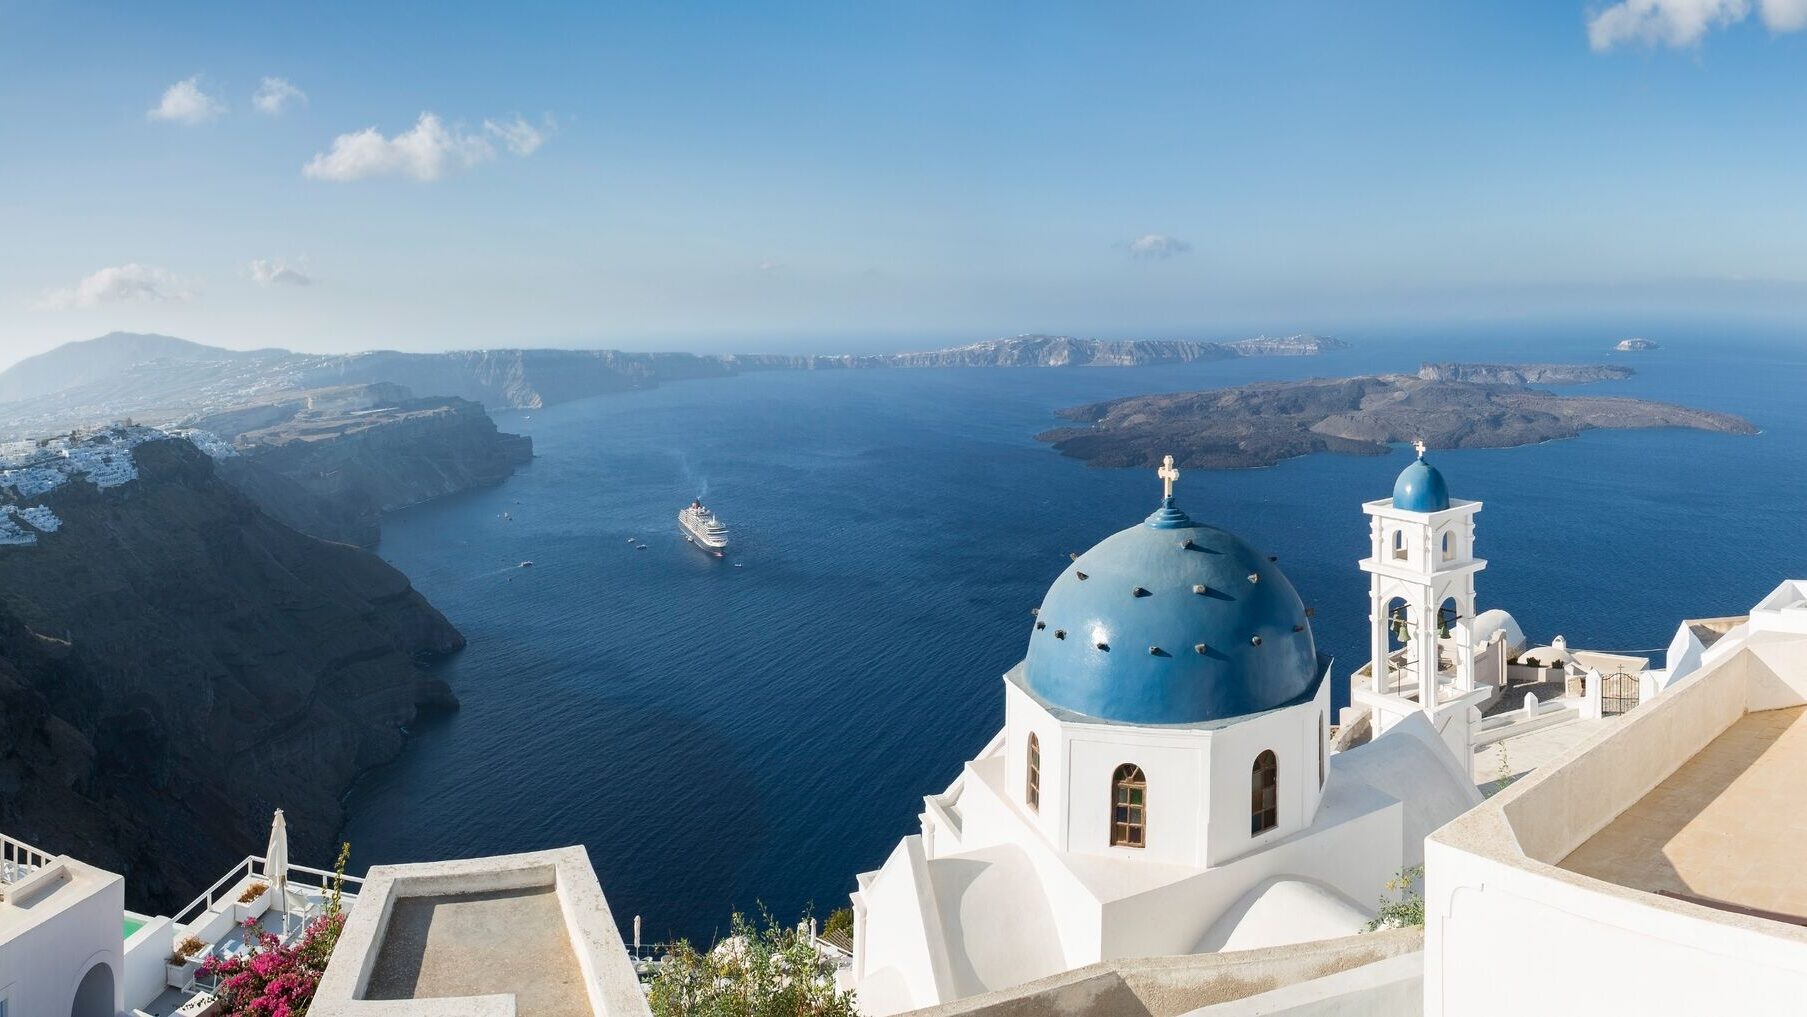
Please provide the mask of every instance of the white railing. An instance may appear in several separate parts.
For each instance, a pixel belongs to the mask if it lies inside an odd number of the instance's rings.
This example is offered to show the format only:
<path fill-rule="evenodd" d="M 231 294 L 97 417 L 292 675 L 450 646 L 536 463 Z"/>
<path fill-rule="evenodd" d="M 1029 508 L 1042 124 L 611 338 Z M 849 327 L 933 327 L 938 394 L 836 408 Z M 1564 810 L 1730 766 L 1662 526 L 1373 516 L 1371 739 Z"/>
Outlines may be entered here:
<path fill-rule="evenodd" d="M 174 916 L 174 922 L 187 927 L 194 919 L 211 910 L 225 897 L 238 887 L 239 882 L 246 877 L 267 878 L 267 859 L 262 856 L 247 856 L 199 896 Z M 322 891 L 330 890 L 335 873 L 303 865 L 291 864 L 287 868 L 289 885 L 293 886 L 305 882 L 297 878 L 297 874 L 317 877 Z M 363 878 L 348 875 L 343 877 L 345 889 L 349 890 L 362 885 Z"/>
<path fill-rule="evenodd" d="M 0 883 L 14 882 L 48 864 L 53 856 L 28 844 L 0 833 Z"/>

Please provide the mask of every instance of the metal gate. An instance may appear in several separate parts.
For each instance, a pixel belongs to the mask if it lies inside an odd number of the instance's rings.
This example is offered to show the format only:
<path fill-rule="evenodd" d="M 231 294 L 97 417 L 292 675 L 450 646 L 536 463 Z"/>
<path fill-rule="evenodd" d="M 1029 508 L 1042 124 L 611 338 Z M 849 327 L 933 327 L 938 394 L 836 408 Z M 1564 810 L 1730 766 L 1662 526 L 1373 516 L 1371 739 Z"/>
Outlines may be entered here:
<path fill-rule="evenodd" d="M 1640 696 L 1640 676 L 1618 672 L 1603 677 L 1601 691 L 1601 711 L 1603 716 L 1616 716 L 1626 713 L 1639 704 Z"/>

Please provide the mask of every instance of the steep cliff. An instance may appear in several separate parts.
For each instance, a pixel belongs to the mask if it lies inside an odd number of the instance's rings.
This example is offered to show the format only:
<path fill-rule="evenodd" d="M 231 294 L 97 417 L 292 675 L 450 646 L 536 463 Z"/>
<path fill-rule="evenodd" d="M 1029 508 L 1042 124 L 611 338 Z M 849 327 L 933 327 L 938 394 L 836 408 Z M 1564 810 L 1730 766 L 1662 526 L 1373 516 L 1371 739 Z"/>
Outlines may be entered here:
<path fill-rule="evenodd" d="M 498 484 L 533 456 L 531 438 L 501 432 L 480 404 L 456 397 L 415 398 L 405 387 L 391 384 L 370 384 L 288 393 L 185 422 L 230 444 L 236 455 L 221 459 L 221 474 L 276 518 L 309 535 L 370 547 L 376 543 L 380 514 L 468 489 Z"/>
<path fill-rule="evenodd" d="M 341 818 L 339 799 L 359 770 L 394 758 L 418 709 L 456 705 L 444 684 L 422 672 L 421 661 L 462 647 L 462 637 L 398 572 L 364 550 L 303 536 L 268 516 L 218 476 L 211 460 L 188 441 L 141 433 L 91 470 L 56 480 L 67 459 L 43 469 L 15 470 L 0 491 L 11 535 L 0 543 L 0 829 L 127 874 L 132 907 L 178 907 L 242 856 L 260 849 L 273 807 L 286 809 L 298 859 L 327 859 Z"/>

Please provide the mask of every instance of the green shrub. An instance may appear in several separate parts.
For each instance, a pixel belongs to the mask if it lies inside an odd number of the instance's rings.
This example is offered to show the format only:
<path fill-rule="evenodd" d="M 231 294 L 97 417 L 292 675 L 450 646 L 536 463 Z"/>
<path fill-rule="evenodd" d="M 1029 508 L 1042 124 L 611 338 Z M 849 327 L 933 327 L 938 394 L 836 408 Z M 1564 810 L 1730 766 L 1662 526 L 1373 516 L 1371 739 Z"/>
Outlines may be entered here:
<path fill-rule="evenodd" d="M 659 1017 L 856 1017 L 853 994 L 839 992 L 833 981 L 835 965 L 818 951 L 805 932 L 794 926 L 781 925 L 762 909 L 759 926 L 740 912 L 732 915 L 730 935 L 705 953 L 682 940 L 670 945 L 647 996 L 653 1013 Z"/>
<path fill-rule="evenodd" d="M 851 907 L 842 907 L 830 913 L 823 924 L 821 933 L 824 938 L 837 935 L 852 939 L 854 924 L 854 916 Z"/>
<path fill-rule="evenodd" d="M 1425 921 L 1425 904 L 1420 889 L 1425 869 L 1421 865 L 1400 871 L 1386 883 L 1387 894 L 1381 898 L 1376 918 L 1369 922 L 1366 930 L 1371 931 L 1423 926 Z"/>

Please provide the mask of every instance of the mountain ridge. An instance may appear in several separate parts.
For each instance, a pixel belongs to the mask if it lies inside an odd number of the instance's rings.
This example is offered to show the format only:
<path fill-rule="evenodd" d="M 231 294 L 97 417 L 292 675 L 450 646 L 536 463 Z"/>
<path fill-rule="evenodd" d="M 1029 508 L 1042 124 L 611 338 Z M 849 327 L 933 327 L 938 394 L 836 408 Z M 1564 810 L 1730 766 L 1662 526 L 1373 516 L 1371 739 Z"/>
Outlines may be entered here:
<path fill-rule="evenodd" d="M 345 354 L 307 354 L 275 349 L 236 351 L 151 334 L 111 333 L 107 336 L 65 345 L 0 372 L 0 432 L 16 437 L 35 437 L 128 416 L 161 425 L 221 412 L 239 403 L 277 393 L 350 385 L 395 383 L 420 394 L 462 398 L 495 409 L 533 409 L 594 395 L 652 387 L 663 383 L 757 371 L 964 367 L 1024 367 L 1129 366 L 1255 356 L 1299 356 L 1346 347 L 1342 341 L 1322 336 L 1260 337 L 1231 341 L 1125 339 L 1107 340 L 1030 333 L 931 351 L 885 354 L 711 354 L 503 348 L 428 353 L 376 350 Z"/>

